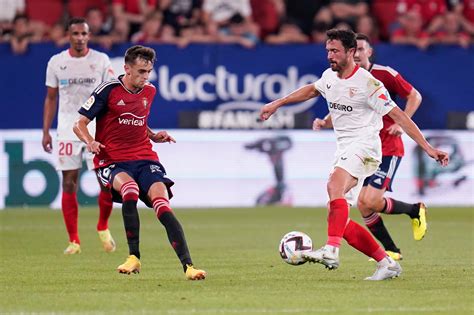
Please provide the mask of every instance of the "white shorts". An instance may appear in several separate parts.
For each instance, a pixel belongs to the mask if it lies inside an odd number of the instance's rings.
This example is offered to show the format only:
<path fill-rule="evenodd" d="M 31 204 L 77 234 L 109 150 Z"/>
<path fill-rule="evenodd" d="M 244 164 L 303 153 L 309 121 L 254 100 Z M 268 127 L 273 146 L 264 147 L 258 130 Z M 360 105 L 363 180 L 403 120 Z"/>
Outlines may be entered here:
<path fill-rule="evenodd" d="M 357 200 L 365 178 L 371 176 L 378 168 L 381 162 L 381 152 L 377 152 L 377 148 L 366 146 L 358 142 L 356 142 L 338 154 L 337 154 L 333 164 L 333 168 L 339 167 L 345 170 L 354 177 L 358 179 L 357 185 L 347 192 L 345 196 L 348 203 L 354 206 L 357 204 Z"/>
<path fill-rule="evenodd" d="M 83 142 L 79 141 L 63 140 L 58 140 L 57 143 L 56 148 L 58 156 L 58 162 L 56 166 L 56 170 L 60 171 L 80 169 L 82 168 L 83 159 L 87 162 L 87 167 L 90 171 L 94 168 L 93 159 L 93 154 L 86 150 L 86 146 Z"/>

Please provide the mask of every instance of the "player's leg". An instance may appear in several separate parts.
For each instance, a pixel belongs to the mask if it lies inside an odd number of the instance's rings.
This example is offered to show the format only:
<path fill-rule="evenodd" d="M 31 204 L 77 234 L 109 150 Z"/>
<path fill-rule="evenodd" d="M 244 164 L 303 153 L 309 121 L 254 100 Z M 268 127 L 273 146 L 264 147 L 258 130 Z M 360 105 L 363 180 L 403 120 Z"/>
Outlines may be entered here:
<path fill-rule="evenodd" d="M 321 263 L 330 269 L 336 269 L 339 265 L 339 250 L 349 216 L 349 206 L 345 198 L 345 194 L 351 189 L 357 185 L 357 179 L 355 178 L 344 169 L 339 167 L 335 167 L 329 178 L 327 185 L 328 194 L 330 199 L 329 205 L 328 222 L 328 238 L 325 246 L 317 251 L 311 252 L 303 255 L 308 261 Z"/>
<path fill-rule="evenodd" d="M 110 185 L 107 178 L 101 178 L 100 176 L 101 172 L 97 171 L 95 173 L 99 184 L 100 190 L 98 197 L 99 215 L 97 226 L 97 231 L 101 242 L 103 247 L 106 252 L 114 252 L 116 248 L 115 242 L 108 228 L 108 221 L 111 214 L 113 205 L 112 196 L 110 189 Z M 87 164 L 89 170 L 94 170 L 93 158 L 93 154 L 85 151 L 85 144 L 84 147 L 84 158 Z"/>
<path fill-rule="evenodd" d="M 116 248 L 115 242 L 108 228 L 108 221 L 111 214 L 113 205 L 112 196 L 110 189 L 106 187 L 101 183 L 100 179 L 98 179 L 100 188 L 98 199 L 99 211 L 99 216 L 98 220 L 97 227 L 98 234 L 104 249 L 107 252 L 114 252 Z"/>
<path fill-rule="evenodd" d="M 139 244 L 140 222 L 137 207 L 137 203 L 139 195 L 139 189 L 137 184 L 130 174 L 124 171 L 118 171 L 112 175 L 112 186 L 115 191 L 119 192 L 122 198 L 122 212 L 123 218 L 127 241 L 129 248 L 129 256 L 124 264 L 120 265 L 117 269 L 120 273 L 124 273 L 128 274 L 133 273 L 138 273 L 141 267 L 140 258 Z"/>
<path fill-rule="evenodd" d="M 359 195 L 358 202 L 358 208 L 367 227 L 371 232 L 381 243 L 389 256 L 396 260 L 401 260 L 402 258 L 401 251 L 395 244 L 393 240 L 385 226 L 381 216 L 376 212 L 375 212 L 370 209 L 376 209 L 381 207 L 384 203 L 383 195 L 386 189 L 378 189 L 369 184 L 363 187 Z M 370 182 L 372 177 L 365 179 L 364 185 Z"/>
<path fill-rule="evenodd" d="M 154 163 L 154 169 L 150 167 L 144 168 L 140 175 L 139 183 L 142 190 L 147 190 L 147 197 L 154 210 L 157 217 L 166 230 L 169 241 L 180 261 L 187 278 L 191 280 L 203 280 L 206 276 L 206 271 L 194 268 L 183 229 L 171 208 L 169 201 L 169 197 L 171 193 L 170 188 L 174 183 L 169 178 L 165 177 L 165 171 L 162 165 L 158 163 Z"/>
<path fill-rule="evenodd" d="M 368 180 L 368 186 L 371 194 L 362 200 L 362 208 L 368 208 L 375 212 L 382 212 L 388 214 L 407 214 L 412 220 L 413 233 L 415 240 L 421 240 L 424 236 L 427 230 L 426 213 L 426 206 L 422 203 L 417 203 L 411 204 L 388 197 L 383 197 L 382 191 L 392 191 L 392 183 L 401 160 L 401 157 L 393 156 L 384 156 L 378 171 Z"/>
<path fill-rule="evenodd" d="M 79 235 L 78 230 L 78 211 L 77 188 L 77 184 L 79 173 L 79 169 L 75 169 L 71 170 L 62 170 L 62 190 L 61 207 L 64 221 L 69 238 L 69 245 L 64 251 L 65 255 L 77 254 L 81 252 Z"/>

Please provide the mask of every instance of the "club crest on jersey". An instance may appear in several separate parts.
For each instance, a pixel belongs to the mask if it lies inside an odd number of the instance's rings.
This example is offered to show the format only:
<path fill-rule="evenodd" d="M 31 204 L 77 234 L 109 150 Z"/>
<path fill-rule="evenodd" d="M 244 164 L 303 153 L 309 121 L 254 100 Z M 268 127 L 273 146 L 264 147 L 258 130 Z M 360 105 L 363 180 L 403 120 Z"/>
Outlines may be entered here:
<path fill-rule="evenodd" d="M 147 98 L 143 98 L 142 101 L 143 105 L 146 110 L 148 103 L 148 102 Z"/>
<path fill-rule="evenodd" d="M 349 88 L 349 95 L 351 98 L 357 93 L 357 89 L 355 88 Z"/>
<path fill-rule="evenodd" d="M 95 102 L 95 98 L 92 94 L 92 96 L 90 96 L 87 100 L 82 106 L 82 108 L 87 109 L 85 110 L 89 110 L 94 103 Z"/>

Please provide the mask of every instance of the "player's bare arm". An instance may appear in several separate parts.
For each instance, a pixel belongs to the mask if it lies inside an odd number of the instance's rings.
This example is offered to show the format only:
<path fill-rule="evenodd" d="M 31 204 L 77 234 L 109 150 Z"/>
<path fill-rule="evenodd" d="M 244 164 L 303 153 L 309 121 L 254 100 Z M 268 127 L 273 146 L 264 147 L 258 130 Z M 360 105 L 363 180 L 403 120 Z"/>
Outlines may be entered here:
<path fill-rule="evenodd" d="M 80 117 L 74 124 L 73 130 L 79 139 L 85 143 L 88 151 L 95 154 L 100 153 L 101 149 L 105 148 L 105 146 L 99 142 L 95 140 L 89 132 L 86 126 L 92 121 L 84 115 L 80 115 Z"/>
<path fill-rule="evenodd" d="M 47 87 L 47 94 L 45 98 L 44 104 L 43 123 L 43 129 L 42 144 L 43 148 L 46 152 L 51 153 L 52 151 L 52 138 L 49 132 L 56 113 L 57 107 L 58 88 Z"/>
<path fill-rule="evenodd" d="M 415 123 L 411 119 L 407 114 L 398 107 L 394 107 L 388 114 L 396 123 L 400 125 L 407 134 L 431 157 L 441 164 L 442 166 L 446 166 L 449 162 L 449 154 L 443 151 L 436 149 L 429 144 L 426 140 L 421 132 Z"/>
<path fill-rule="evenodd" d="M 412 89 L 408 96 L 407 96 L 405 108 L 404 112 L 411 118 L 417 110 L 421 104 L 422 98 L 421 94 L 414 88 L 412 88 Z M 403 133 L 403 129 L 397 124 L 392 124 L 387 130 L 389 134 L 394 135 L 400 135 Z"/>
<path fill-rule="evenodd" d="M 166 143 L 164 142 L 172 143 L 176 143 L 176 140 L 170 135 L 165 131 L 160 131 L 156 133 L 154 133 L 149 127 L 148 129 L 148 136 L 150 139 L 151 140 L 156 143 Z"/>
<path fill-rule="evenodd" d="M 289 104 L 297 103 L 302 102 L 320 95 L 319 91 L 314 87 L 314 84 L 307 84 L 284 97 L 276 100 L 267 104 L 263 106 L 260 112 L 260 120 L 267 120 L 271 115 L 277 111 L 279 107 Z"/>
<path fill-rule="evenodd" d="M 321 129 L 328 129 L 333 128 L 332 121 L 330 114 L 327 114 L 323 119 L 317 118 L 313 121 L 313 127 L 312 125 L 313 130 L 318 131 Z"/>

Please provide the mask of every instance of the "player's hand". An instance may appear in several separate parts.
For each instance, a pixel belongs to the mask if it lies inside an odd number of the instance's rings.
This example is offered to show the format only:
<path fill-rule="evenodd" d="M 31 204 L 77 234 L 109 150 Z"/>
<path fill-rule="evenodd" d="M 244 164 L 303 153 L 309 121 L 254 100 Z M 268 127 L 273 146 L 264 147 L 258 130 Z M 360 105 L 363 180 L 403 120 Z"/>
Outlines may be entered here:
<path fill-rule="evenodd" d="M 390 135 L 401 136 L 404 132 L 403 130 L 398 124 L 394 123 L 394 124 L 390 126 L 387 130 Z"/>
<path fill-rule="evenodd" d="M 105 145 L 104 145 L 97 141 L 94 140 L 87 144 L 87 150 L 92 153 L 95 154 L 96 154 L 100 153 L 101 149 L 105 148 Z"/>
<path fill-rule="evenodd" d="M 316 118 L 313 122 L 312 128 L 314 131 L 318 131 L 325 127 L 326 125 L 326 121 L 324 119 Z"/>
<path fill-rule="evenodd" d="M 436 160 L 439 164 L 443 166 L 447 166 L 449 162 L 449 154 L 443 151 L 434 148 L 430 148 L 426 151 L 429 156 Z"/>
<path fill-rule="evenodd" d="M 42 141 L 42 145 L 45 152 L 50 153 L 52 152 L 52 138 L 50 134 L 48 133 L 44 133 L 43 136 Z"/>
<path fill-rule="evenodd" d="M 264 121 L 270 118 L 273 113 L 275 113 L 278 107 L 277 107 L 275 102 L 271 102 L 263 106 L 261 109 L 259 118 L 263 121 Z"/>
<path fill-rule="evenodd" d="M 158 143 L 166 143 L 164 142 L 172 143 L 176 143 L 176 140 L 165 131 L 159 131 L 151 137 L 150 138 L 153 142 Z"/>

